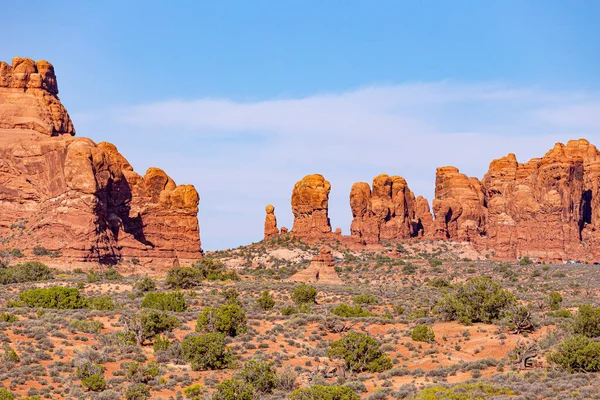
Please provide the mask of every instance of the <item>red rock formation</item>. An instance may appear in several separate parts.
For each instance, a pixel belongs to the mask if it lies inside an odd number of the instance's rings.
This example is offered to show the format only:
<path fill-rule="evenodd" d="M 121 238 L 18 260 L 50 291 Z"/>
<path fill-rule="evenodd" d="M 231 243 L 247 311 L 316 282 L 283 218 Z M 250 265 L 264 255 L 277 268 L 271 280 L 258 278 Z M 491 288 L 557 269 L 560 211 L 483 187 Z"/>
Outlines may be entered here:
<path fill-rule="evenodd" d="M 279 230 L 277 227 L 277 221 L 274 212 L 275 208 L 270 204 L 266 206 L 266 215 L 264 227 L 264 240 L 267 240 L 278 235 L 279 235 Z"/>
<path fill-rule="evenodd" d="M 423 225 L 417 213 L 417 205 L 414 195 L 410 190 L 405 180 L 399 176 L 390 176 L 383 174 L 373 179 L 373 192 L 365 181 L 356 183 L 352 186 L 350 197 L 350 203 L 353 215 L 353 220 L 351 226 L 351 235 L 360 242 L 372 244 L 377 243 L 381 240 L 388 240 L 408 238 L 423 235 Z M 429 218 L 423 206 L 423 198 L 420 211 L 424 218 Z"/>
<path fill-rule="evenodd" d="M 35 62 L 31 59 L 15 57 L 11 66 L 4 62 L 0 62 L 0 129 L 20 129 L 33 130 L 46 135 L 75 134 L 70 117 L 58 98 L 58 87 L 52 64 L 42 60 Z"/>
<path fill-rule="evenodd" d="M 292 229 L 292 233 L 297 236 L 312 238 L 317 238 L 331 233 L 331 227 L 328 215 L 328 200 L 331 187 L 330 183 L 321 175 L 316 174 L 306 176 L 301 180 L 295 184 L 292 194 L 291 203 L 294 216 L 294 221 Z"/>
<path fill-rule="evenodd" d="M 9 87 L 0 87 L 0 100 L 5 102 L 7 90 L 12 103 L 0 102 L 0 120 L 4 129 L 0 129 L 0 234 L 6 247 L 15 247 L 27 251 L 40 244 L 49 250 L 59 250 L 63 256 L 81 260 L 94 260 L 114 262 L 121 258 L 134 257 L 172 266 L 179 259 L 189 260 L 201 258 L 201 254 L 197 216 L 199 197 L 192 185 L 178 185 L 160 169 L 150 167 L 144 176 L 138 175 L 113 144 L 105 143 L 96 144 L 89 139 L 63 135 L 52 137 L 61 133 L 74 133 L 68 115 L 56 97 L 56 80 L 50 64 L 21 59 L 13 62 Z M 43 117 L 53 118 L 61 114 L 65 119 L 62 124 L 42 125 Z M 24 106 L 31 98 L 46 99 L 49 95 L 53 100 Z M 42 85 L 22 87 L 23 82 L 37 81 L 39 74 Z M 5 112 L 16 103 L 21 114 Z M 30 116 L 35 123 L 22 124 L 18 121 L 27 121 Z M 7 70 L 6 64 L 2 64 L 3 71 Z M 19 89 L 23 99 L 17 97 Z"/>
<path fill-rule="evenodd" d="M 433 236 L 434 230 L 434 225 L 433 216 L 430 209 L 429 203 L 425 197 L 417 196 L 415 203 L 415 211 L 416 219 L 419 220 L 423 228 L 420 236 L 429 237 Z"/>
<path fill-rule="evenodd" d="M 310 283 L 335 284 L 343 284 L 343 282 L 335 270 L 335 260 L 329 249 L 321 249 L 320 254 L 313 257 L 311 264 L 305 269 L 286 279 L 286 281 Z"/>
<path fill-rule="evenodd" d="M 567 146 L 559 143 L 541 158 L 535 158 L 526 163 L 518 163 L 514 154 L 492 161 L 489 170 L 481 182 L 474 178 L 468 178 L 453 167 L 445 167 L 438 169 L 436 181 L 436 198 L 434 203 L 436 237 L 471 241 L 476 247 L 492 249 L 496 257 L 509 259 L 524 256 L 553 261 L 574 259 L 600 261 L 600 152 L 585 139 L 568 141 Z"/>
<path fill-rule="evenodd" d="M 468 241 L 485 234 L 485 214 L 484 201 L 480 182 L 475 178 L 470 178 L 463 174 L 455 167 L 442 167 L 437 169 L 436 178 L 435 198 L 433 202 L 435 232 L 434 236 L 439 239 L 451 238 L 457 240 Z"/>

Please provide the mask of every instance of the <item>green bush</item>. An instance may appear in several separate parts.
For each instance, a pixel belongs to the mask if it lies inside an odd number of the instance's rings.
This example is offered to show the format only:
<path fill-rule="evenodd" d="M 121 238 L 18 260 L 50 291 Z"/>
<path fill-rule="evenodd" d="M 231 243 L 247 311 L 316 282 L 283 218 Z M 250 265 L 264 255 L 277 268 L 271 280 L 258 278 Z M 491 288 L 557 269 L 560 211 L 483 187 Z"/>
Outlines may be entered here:
<path fill-rule="evenodd" d="M 4 388 L 0 388 L 0 400 L 13 400 L 15 399 L 15 395 L 12 394 L 9 390 Z"/>
<path fill-rule="evenodd" d="M 100 311 L 113 311 L 116 307 L 114 302 L 112 296 L 100 296 L 98 297 L 89 298 L 88 300 L 90 308 Z"/>
<path fill-rule="evenodd" d="M 177 312 L 181 312 L 186 311 L 187 307 L 183 293 L 179 292 L 168 292 L 156 293 L 152 292 L 147 294 L 141 304 L 141 308 L 151 308 L 159 310 Z"/>
<path fill-rule="evenodd" d="M 29 307 L 35 307 L 57 309 L 80 309 L 88 307 L 88 300 L 75 288 L 69 288 L 58 286 L 33 289 L 24 291 L 19 294 L 19 300 Z"/>
<path fill-rule="evenodd" d="M 455 293 L 447 295 L 436 304 L 435 310 L 443 320 L 458 320 L 465 324 L 471 324 L 475 322 L 479 322 L 490 323 L 502 317 L 506 311 L 516 303 L 515 297 L 509 292 L 503 289 L 501 285 L 493 281 L 489 278 L 473 278 L 461 285 L 457 285 Z"/>
<path fill-rule="evenodd" d="M 145 341 L 153 338 L 159 334 L 171 331 L 180 325 L 179 320 L 173 316 L 169 316 L 167 313 L 154 310 L 150 310 L 145 313 L 128 318 L 126 317 L 122 317 L 127 333 L 133 334 L 134 337 L 137 344 L 142 345 Z"/>
<path fill-rule="evenodd" d="M 523 256 L 519 261 L 519 265 L 523 266 L 530 265 L 534 262 L 527 256 Z"/>
<path fill-rule="evenodd" d="M 271 295 L 267 290 L 266 290 L 261 293 L 261 295 L 257 300 L 257 302 L 262 309 L 265 310 L 270 310 L 274 307 L 275 303 L 275 301 Z"/>
<path fill-rule="evenodd" d="M 88 283 L 93 283 L 105 280 L 110 281 L 115 281 L 122 280 L 123 276 L 118 273 L 114 267 L 110 266 L 105 269 L 100 271 L 90 271 L 87 275 L 87 279 Z"/>
<path fill-rule="evenodd" d="M 591 338 L 600 337 L 600 308 L 594 308 L 589 305 L 583 305 L 579 307 L 579 311 L 575 318 L 573 322 L 572 328 L 574 333 L 583 335 Z"/>
<path fill-rule="evenodd" d="M 155 353 L 158 351 L 163 351 L 167 350 L 170 346 L 169 338 L 165 335 L 156 335 L 154 338 L 153 345 L 153 349 Z"/>
<path fill-rule="evenodd" d="M 106 382 L 102 374 L 92 374 L 92 375 L 84 377 L 81 380 L 82 386 L 87 390 L 97 392 L 102 391 L 106 389 Z"/>
<path fill-rule="evenodd" d="M 577 334 L 563 341 L 554 352 L 552 352 L 547 356 L 548 362 L 558 365 L 570 372 L 596 372 L 600 371 L 600 343 L 591 341 L 589 338 L 583 335 Z"/>
<path fill-rule="evenodd" d="M 138 362 L 134 362 L 124 363 L 125 374 L 125 378 L 132 383 L 148 383 L 159 375 L 160 371 L 158 364 L 153 361 L 146 364 Z"/>
<path fill-rule="evenodd" d="M 199 285 L 204 279 L 202 272 L 192 267 L 174 267 L 169 270 L 166 278 L 165 283 L 169 288 L 180 289 L 188 289 Z"/>
<path fill-rule="evenodd" d="M 281 314 L 285 316 L 289 316 L 297 313 L 297 309 L 295 307 L 291 306 L 285 306 L 281 308 Z"/>
<path fill-rule="evenodd" d="M 146 276 L 145 275 L 142 279 L 135 283 L 134 288 L 137 292 L 141 293 L 145 293 L 153 291 L 156 289 L 156 283 L 150 277 Z"/>
<path fill-rule="evenodd" d="M 277 375 L 272 362 L 257 360 L 249 360 L 244 365 L 242 369 L 238 372 L 237 377 L 241 379 L 248 384 L 251 384 L 256 392 L 260 394 L 271 393 L 278 383 Z"/>
<path fill-rule="evenodd" d="M 368 317 L 373 315 L 369 311 L 364 309 L 358 304 L 354 306 L 350 306 L 346 304 L 341 304 L 331 310 L 333 314 L 342 317 L 354 318 L 357 317 Z"/>
<path fill-rule="evenodd" d="M 476 383 L 466 383 L 450 386 L 445 386 L 439 385 L 433 386 L 423 389 L 415 396 L 410 398 L 414 400 L 481 400 L 499 396 L 510 396 L 515 394 L 511 389 L 492 385 L 487 383 L 478 382 Z"/>
<path fill-rule="evenodd" d="M 302 304 L 315 303 L 316 296 L 318 291 L 312 286 L 302 283 L 294 288 L 292 294 L 292 298 L 294 302 L 298 304 Z"/>
<path fill-rule="evenodd" d="M 98 321 L 92 320 L 85 320 L 73 319 L 69 322 L 68 327 L 73 331 L 77 331 L 87 333 L 96 333 L 100 331 L 104 327 L 102 323 Z"/>
<path fill-rule="evenodd" d="M 16 315 L 10 314 L 6 312 L 2 312 L 4 313 L 0 313 L 0 322 L 12 323 L 17 321 L 18 319 Z"/>
<path fill-rule="evenodd" d="M 290 400 L 360 400 L 360 398 L 352 389 L 341 386 L 330 386 L 314 385 L 310 387 L 298 389 L 291 392 L 288 398 Z"/>
<path fill-rule="evenodd" d="M 5 363 L 16 363 L 20 362 L 20 358 L 16 352 L 12 347 L 7 344 L 6 343 L 3 347 L 4 351 L 2 358 Z"/>
<path fill-rule="evenodd" d="M 216 386 L 216 389 L 212 396 L 211 400 L 252 400 L 257 399 L 254 392 L 254 387 L 250 384 L 236 378 L 232 378 L 223 381 Z"/>
<path fill-rule="evenodd" d="M 218 333 L 207 333 L 199 335 L 186 337 L 181 344 L 181 347 L 183 359 L 190 363 L 193 371 L 205 370 L 224 369 L 231 365 L 233 361 L 233 357 L 230 350 L 225 343 L 225 335 Z"/>
<path fill-rule="evenodd" d="M 201 395 L 205 392 L 204 387 L 200 384 L 195 384 L 185 388 L 183 392 L 186 398 L 192 400 L 201 400 Z"/>
<path fill-rule="evenodd" d="M 431 343 L 435 340 L 435 335 L 432 328 L 426 325 L 422 324 L 423 325 L 418 325 L 414 327 L 411 333 L 411 338 L 415 341 Z"/>
<path fill-rule="evenodd" d="M 360 304 L 358 305 L 369 304 L 377 304 L 377 300 L 374 295 L 368 294 L 360 294 L 355 296 L 354 295 L 353 300 L 354 304 Z"/>
<path fill-rule="evenodd" d="M 347 369 L 353 372 L 360 372 L 364 371 L 375 372 L 381 372 L 392 367 L 391 361 L 387 355 L 381 351 L 379 345 L 375 339 L 365 334 L 354 332 L 350 332 L 340 339 L 331 343 L 330 348 L 327 353 L 330 358 L 342 359 L 345 361 Z"/>
<path fill-rule="evenodd" d="M 547 302 L 549 306 L 550 309 L 555 311 L 559 309 L 563 300 L 562 296 L 560 293 L 556 292 L 551 292 L 548 296 Z"/>
<path fill-rule="evenodd" d="M 234 337 L 241 333 L 247 332 L 247 321 L 245 312 L 238 304 L 226 304 L 219 307 L 220 308 L 208 307 L 204 308 L 197 320 L 196 327 L 196 332 L 218 332 L 223 333 L 229 336 Z"/>
<path fill-rule="evenodd" d="M 150 387 L 144 384 L 136 384 L 131 386 L 126 390 L 125 395 L 125 400 L 145 400 L 150 398 L 151 394 Z"/>
<path fill-rule="evenodd" d="M 0 284 L 5 284 L 29 282 L 48 280 L 53 278 L 52 270 L 46 265 L 40 262 L 34 261 L 17 264 L 16 266 L 4 268 L 0 268 Z"/>

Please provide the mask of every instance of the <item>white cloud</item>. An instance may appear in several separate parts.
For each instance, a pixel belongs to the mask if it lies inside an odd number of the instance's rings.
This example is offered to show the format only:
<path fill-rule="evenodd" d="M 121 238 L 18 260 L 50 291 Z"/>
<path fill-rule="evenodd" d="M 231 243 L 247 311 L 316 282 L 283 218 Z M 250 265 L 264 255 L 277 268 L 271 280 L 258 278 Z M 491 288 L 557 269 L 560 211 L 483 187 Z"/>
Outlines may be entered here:
<path fill-rule="evenodd" d="M 352 217 L 347 200 L 352 182 L 369 181 L 379 173 L 397 174 L 405 177 L 413 191 L 432 199 L 436 167 L 455 164 L 462 172 L 482 178 L 491 160 L 514 151 L 521 161 L 543 154 L 557 142 L 584 137 L 599 144 L 600 135 L 600 93 L 562 92 L 497 84 L 463 84 L 451 82 L 439 82 L 366 87 L 342 93 L 318 94 L 305 98 L 239 102 L 223 99 L 171 100 L 113 110 L 94 111 L 73 116 L 79 135 L 114 142 L 140 173 L 150 165 L 163 167 L 177 182 L 195 184 L 201 196 L 200 220 L 203 244 L 210 249 L 243 244 L 261 239 L 265 204 L 274 203 L 280 225 L 291 227 L 292 218 L 289 200 L 294 183 L 308 173 L 322 173 L 332 184 L 330 215 L 334 227 L 341 226 L 346 234 Z"/>

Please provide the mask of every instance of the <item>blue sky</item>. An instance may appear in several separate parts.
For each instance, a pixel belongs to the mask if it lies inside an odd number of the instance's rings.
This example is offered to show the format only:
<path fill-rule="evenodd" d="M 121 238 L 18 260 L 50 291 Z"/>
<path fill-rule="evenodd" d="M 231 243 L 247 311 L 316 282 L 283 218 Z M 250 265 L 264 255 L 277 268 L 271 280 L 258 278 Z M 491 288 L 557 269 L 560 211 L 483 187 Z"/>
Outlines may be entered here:
<path fill-rule="evenodd" d="M 600 45 L 597 18 L 600 13 L 600 2 L 594 1 L 302 1 L 220 1 L 216 2 L 114 1 L 32 1 L 3 4 L 3 34 L 0 44 L 0 60 L 10 60 L 14 55 L 50 60 L 56 67 L 61 99 L 72 115 L 78 135 L 114 143 L 141 174 L 148 166 L 160 166 L 179 183 L 193 183 L 201 194 L 200 218 L 203 246 L 208 249 L 236 246 L 261 239 L 265 204 L 274 203 L 280 225 L 291 226 L 290 194 L 294 183 L 308 173 L 323 173 L 332 184 L 330 211 L 332 223 L 347 232 L 351 217 L 347 199 L 352 181 L 370 181 L 379 173 L 404 175 L 414 193 L 432 198 L 436 166 L 455 165 L 467 174 L 482 177 L 492 159 L 514 151 L 521 161 L 544 154 L 557 141 L 586 137 L 600 146 Z"/>

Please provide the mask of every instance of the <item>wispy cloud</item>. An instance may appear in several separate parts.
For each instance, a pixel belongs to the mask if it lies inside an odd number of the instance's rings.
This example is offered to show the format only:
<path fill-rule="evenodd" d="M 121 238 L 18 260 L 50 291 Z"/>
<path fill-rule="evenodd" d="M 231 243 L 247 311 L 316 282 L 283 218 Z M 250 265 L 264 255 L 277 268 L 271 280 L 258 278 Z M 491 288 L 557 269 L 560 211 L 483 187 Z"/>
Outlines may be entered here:
<path fill-rule="evenodd" d="M 436 82 L 365 87 L 341 93 L 327 93 L 301 98 L 272 99 L 253 102 L 241 102 L 225 99 L 169 100 L 117 109 L 93 111 L 73 116 L 80 135 L 113 142 L 141 173 L 151 164 L 164 168 L 177 182 L 194 183 L 201 195 L 200 221 L 203 241 L 207 249 L 234 246 L 261 239 L 265 204 L 274 203 L 280 224 L 291 226 L 292 218 L 289 201 L 293 184 L 308 173 L 322 173 L 332 184 L 330 211 L 332 223 L 347 232 L 351 219 L 348 196 L 352 182 L 369 181 L 380 172 L 405 176 L 413 192 L 432 198 L 434 186 L 435 168 L 444 165 L 456 165 L 462 172 L 482 178 L 491 160 L 513 151 L 523 161 L 546 152 L 556 142 L 585 137 L 600 145 L 600 93 L 555 91 L 498 84 L 464 84 L 452 82 Z"/>

